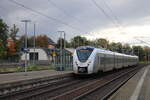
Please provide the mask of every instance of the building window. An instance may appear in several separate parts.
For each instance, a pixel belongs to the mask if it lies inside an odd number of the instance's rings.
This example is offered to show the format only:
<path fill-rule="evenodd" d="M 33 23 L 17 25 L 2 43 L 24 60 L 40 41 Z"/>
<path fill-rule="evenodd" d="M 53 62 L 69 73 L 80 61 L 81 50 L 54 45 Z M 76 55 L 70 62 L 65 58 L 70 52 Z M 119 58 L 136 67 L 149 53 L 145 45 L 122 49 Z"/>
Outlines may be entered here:
<path fill-rule="evenodd" d="M 30 52 L 29 57 L 30 55 L 30 60 L 34 60 L 34 56 L 36 61 L 37 59 L 38 61 L 38 52 L 33 53 L 35 52 Z"/>

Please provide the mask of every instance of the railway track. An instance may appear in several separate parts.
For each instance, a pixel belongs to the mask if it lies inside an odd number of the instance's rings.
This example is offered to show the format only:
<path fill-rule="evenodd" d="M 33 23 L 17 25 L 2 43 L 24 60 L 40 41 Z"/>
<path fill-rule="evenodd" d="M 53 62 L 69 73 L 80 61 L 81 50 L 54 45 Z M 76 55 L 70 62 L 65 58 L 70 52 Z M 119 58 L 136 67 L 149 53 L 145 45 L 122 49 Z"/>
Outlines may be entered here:
<path fill-rule="evenodd" d="M 104 73 L 104 75 L 100 76 L 98 75 L 93 77 L 85 78 L 77 78 L 73 77 L 69 78 L 65 78 L 60 80 L 54 81 L 56 80 L 51 81 L 47 84 L 40 85 L 35 87 L 33 87 L 13 93 L 13 92 L 3 96 L 0 96 L 0 100 L 2 99 L 3 100 L 93 100 L 106 99 L 115 91 L 128 80 L 135 74 L 136 74 L 141 67 L 134 67 L 132 68 L 126 68 L 122 70 Z"/>
<path fill-rule="evenodd" d="M 32 88 L 30 84 L 30 86 L 25 86 L 30 88 L 28 88 L 23 90 L 22 89 L 19 91 L 12 92 L 2 95 L 0 95 L 0 100 L 44 100 L 49 98 L 47 97 L 53 97 L 57 95 L 75 88 L 79 87 L 79 86 L 87 84 L 87 83 L 91 81 L 89 80 L 95 80 L 92 78 L 85 79 L 81 78 L 83 79 L 72 77 L 66 77 L 68 76 L 59 78 L 61 79 L 57 78 L 52 80 L 47 83 L 48 82 L 41 84 L 42 83 L 37 83 L 42 85 L 32 86 Z"/>
<path fill-rule="evenodd" d="M 27 81 L 25 80 L 26 81 L 17 82 L 16 84 L 16 82 L 9 84 L 11 83 L 7 84 L 1 84 L 2 86 L 0 88 L 0 100 L 18 100 L 23 98 L 21 97 L 26 97 L 32 94 L 32 92 L 39 90 L 42 88 L 44 89 L 44 87 L 49 87 L 53 85 L 60 85 L 58 84 L 63 83 L 74 80 L 72 76 L 72 74 L 64 74 L 66 75 L 61 75 L 49 77 L 34 79 L 33 81 L 32 79 Z"/>
<path fill-rule="evenodd" d="M 139 71 L 140 68 L 139 67 L 135 67 L 132 69 L 128 69 L 118 72 L 114 74 L 109 75 L 99 79 L 93 81 L 89 83 L 78 88 L 76 88 L 70 91 L 64 93 L 55 97 L 49 99 L 52 100 L 105 100 L 114 92 L 128 80 Z"/>
<path fill-rule="evenodd" d="M 74 99 L 79 100 L 106 100 L 118 89 L 125 83 L 134 75 L 138 72 L 139 69 L 135 69 L 131 70 L 127 72 L 123 73 L 116 77 L 111 77 L 113 78 L 106 81 L 102 84 L 99 84 L 99 86 L 94 86 L 96 87 L 87 92 L 82 95 L 79 96 Z"/>

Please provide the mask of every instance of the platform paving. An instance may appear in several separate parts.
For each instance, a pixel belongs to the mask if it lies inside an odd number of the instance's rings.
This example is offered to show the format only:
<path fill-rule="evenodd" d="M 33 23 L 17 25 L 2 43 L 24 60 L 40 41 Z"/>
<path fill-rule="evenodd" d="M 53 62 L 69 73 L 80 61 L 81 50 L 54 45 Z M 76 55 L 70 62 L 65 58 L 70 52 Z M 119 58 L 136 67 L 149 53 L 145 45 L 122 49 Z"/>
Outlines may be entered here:
<path fill-rule="evenodd" d="M 20 81 L 28 80 L 41 78 L 55 76 L 56 75 L 60 75 L 72 73 L 72 71 L 62 71 L 48 70 L 45 70 L 41 71 L 37 71 L 23 72 L 14 73 L 4 74 L 0 74 L 0 86 L 2 84 L 11 83 L 15 82 Z"/>
<path fill-rule="evenodd" d="M 150 65 L 148 66 L 147 66 L 143 68 L 135 75 L 126 83 L 115 93 L 108 99 L 111 100 L 150 100 Z"/>

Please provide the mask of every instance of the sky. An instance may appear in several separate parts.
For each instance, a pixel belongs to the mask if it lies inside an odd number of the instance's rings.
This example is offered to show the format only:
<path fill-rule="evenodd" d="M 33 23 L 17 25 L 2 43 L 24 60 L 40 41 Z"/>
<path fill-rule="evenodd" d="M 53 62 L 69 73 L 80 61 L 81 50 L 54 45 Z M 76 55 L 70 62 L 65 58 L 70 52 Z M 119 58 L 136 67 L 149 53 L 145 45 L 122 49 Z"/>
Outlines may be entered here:
<path fill-rule="evenodd" d="M 65 31 L 67 40 L 69 40 L 75 36 L 80 35 L 92 40 L 100 38 L 105 38 L 112 42 L 116 42 L 127 43 L 133 45 L 140 44 L 145 45 L 149 45 L 150 33 L 150 5 L 149 7 L 150 1 L 148 0 L 0 0 L 0 17 L 11 27 L 15 23 L 20 29 L 18 35 L 24 35 L 24 23 L 20 21 L 25 19 L 32 20 L 28 25 L 28 35 L 31 36 L 33 35 L 33 23 L 36 23 L 36 34 L 46 34 L 55 41 L 62 35 L 57 31 Z M 140 40 L 147 42 L 145 43 L 138 40 Z"/>

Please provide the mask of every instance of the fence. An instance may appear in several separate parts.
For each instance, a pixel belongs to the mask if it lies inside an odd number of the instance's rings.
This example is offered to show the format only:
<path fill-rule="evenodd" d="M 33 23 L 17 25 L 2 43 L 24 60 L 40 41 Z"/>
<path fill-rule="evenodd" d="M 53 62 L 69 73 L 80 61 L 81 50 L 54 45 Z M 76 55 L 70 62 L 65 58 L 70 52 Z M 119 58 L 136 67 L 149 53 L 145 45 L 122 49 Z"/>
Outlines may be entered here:
<path fill-rule="evenodd" d="M 59 50 L 61 49 L 55 49 L 51 54 L 52 58 L 52 62 L 56 69 L 57 70 L 72 70 L 73 63 L 73 59 L 72 52 L 69 51 L 65 49 Z"/>
<path fill-rule="evenodd" d="M 55 66 L 57 70 L 72 70 L 73 64 L 73 57 L 72 56 L 58 55 L 60 56 L 55 56 L 54 60 L 55 58 L 54 62 L 54 66 Z"/>
<path fill-rule="evenodd" d="M 72 53 L 66 50 L 60 50 L 58 49 L 52 52 L 52 53 L 48 55 L 48 60 L 38 60 L 32 61 L 34 60 L 29 60 L 27 61 L 27 65 L 30 66 L 34 65 L 35 66 L 40 66 L 38 65 L 43 66 L 52 66 L 54 69 L 59 70 L 72 70 L 73 62 L 73 58 Z M 0 60 L 0 68 L 7 67 L 17 67 L 24 68 L 25 62 L 26 61 L 21 60 L 23 61 L 19 60 L 14 60 L 16 59 L 10 60 L 11 59 L 7 60 Z"/>

